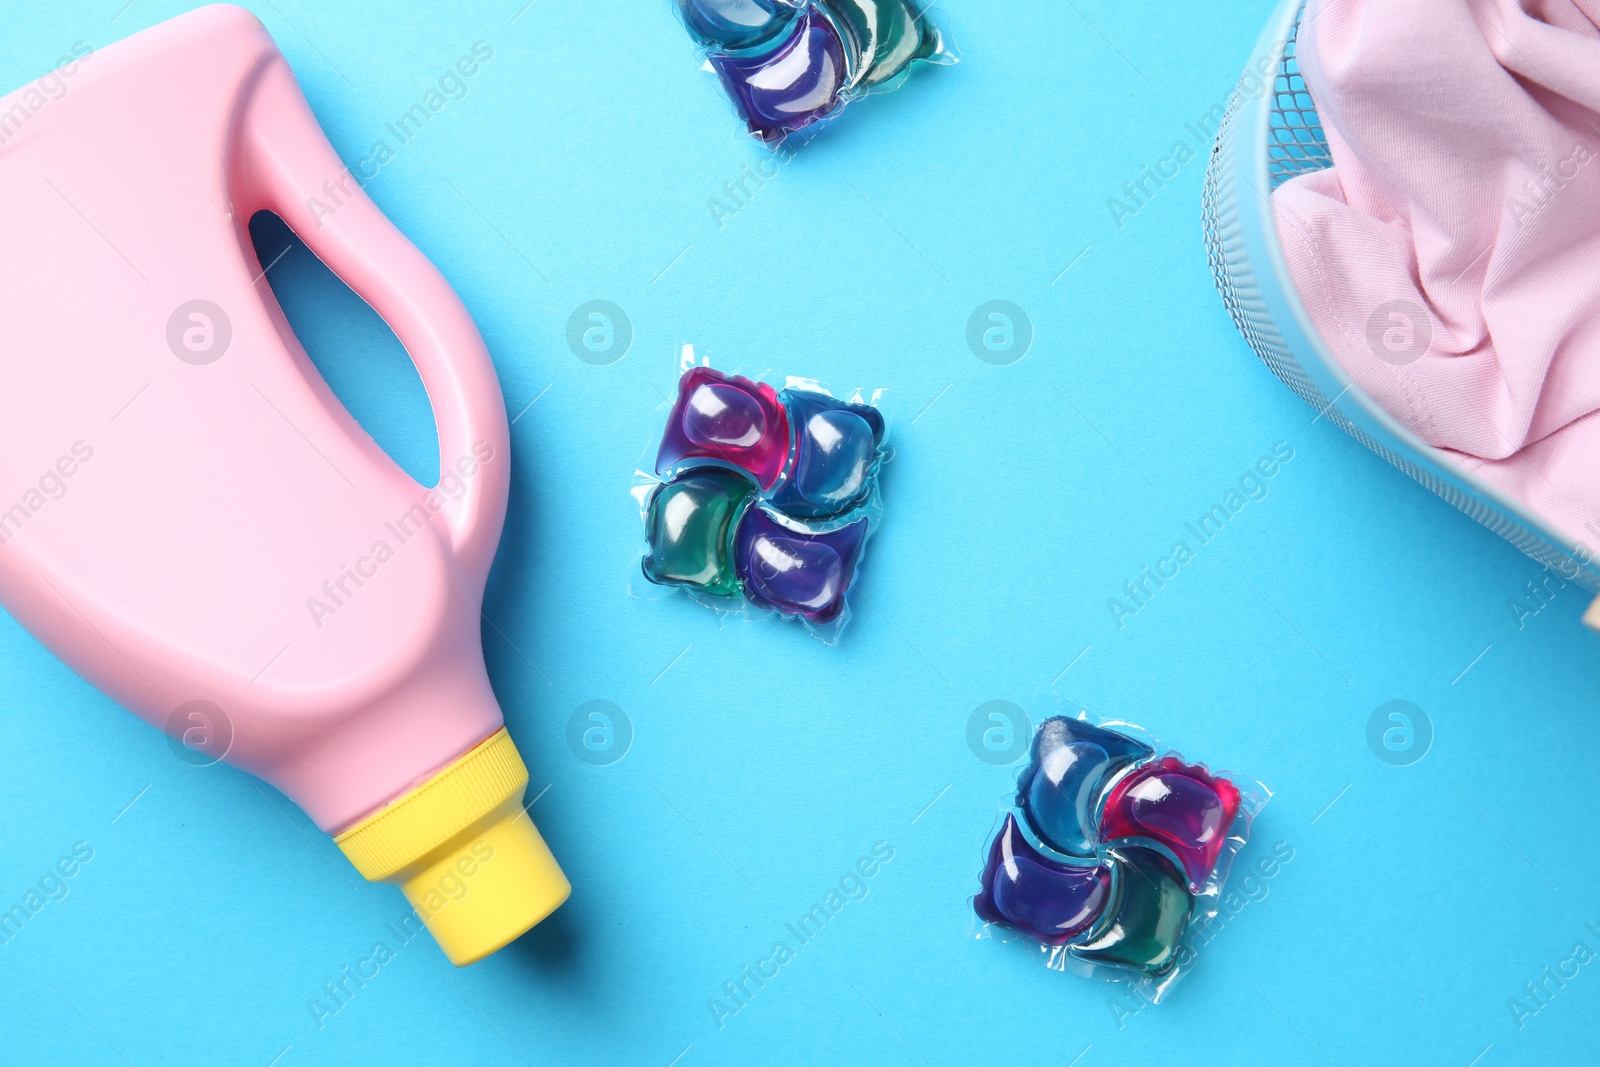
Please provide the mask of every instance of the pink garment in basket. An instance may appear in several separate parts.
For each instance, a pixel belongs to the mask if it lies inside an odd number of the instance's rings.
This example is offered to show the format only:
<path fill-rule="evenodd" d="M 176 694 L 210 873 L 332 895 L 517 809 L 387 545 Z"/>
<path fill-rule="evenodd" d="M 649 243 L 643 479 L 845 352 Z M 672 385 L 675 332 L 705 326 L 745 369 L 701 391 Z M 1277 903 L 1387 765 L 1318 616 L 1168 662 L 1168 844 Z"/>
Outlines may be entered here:
<path fill-rule="evenodd" d="M 1295 284 L 1319 332 L 1355 383 L 1414 433 L 1592 550 L 1600 546 L 1600 74 L 1600 0 L 1310 0 L 1299 32 L 1299 62 L 1328 137 L 1334 167 L 1289 181 L 1273 195 L 1285 255 Z"/>

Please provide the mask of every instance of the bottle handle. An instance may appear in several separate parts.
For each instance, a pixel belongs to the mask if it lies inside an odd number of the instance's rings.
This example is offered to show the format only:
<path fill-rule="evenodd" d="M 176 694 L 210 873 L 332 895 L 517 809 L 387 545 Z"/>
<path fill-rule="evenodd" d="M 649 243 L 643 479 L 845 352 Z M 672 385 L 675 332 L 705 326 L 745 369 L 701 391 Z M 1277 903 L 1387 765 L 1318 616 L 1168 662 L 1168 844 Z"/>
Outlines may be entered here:
<path fill-rule="evenodd" d="M 259 71 L 236 130 L 238 191 L 250 213 L 264 209 L 277 213 L 310 249 L 389 325 L 413 361 L 428 394 L 438 432 L 441 477 L 459 463 L 478 464 L 459 500 L 445 500 L 442 508 L 455 556 L 471 573 L 486 575 L 499 541 L 509 487 L 509 425 L 497 375 L 479 331 L 457 294 L 426 256 L 405 237 L 366 194 L 325 137 L 287 63 L 275 50 Z"/>

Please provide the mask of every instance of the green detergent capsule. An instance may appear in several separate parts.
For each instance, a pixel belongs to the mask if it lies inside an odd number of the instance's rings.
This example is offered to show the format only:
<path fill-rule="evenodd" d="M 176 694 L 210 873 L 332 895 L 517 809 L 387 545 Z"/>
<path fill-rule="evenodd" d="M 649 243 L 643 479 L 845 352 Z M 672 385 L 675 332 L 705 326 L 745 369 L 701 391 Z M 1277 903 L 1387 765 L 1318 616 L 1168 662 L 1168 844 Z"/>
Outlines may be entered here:
<path fill-rule="evenodd" d="M 941 50 L 939 33 L 904 0 L 822 0 L 822 7 L 832 15 L 842 34 L 850 43 L 854 63 L 848 88 L 863 90 L 879 86 L 900 76 L 917 60 L 930 58 Z"/>
<path fill-rule="evenodd" d="M 737 596 L 742 586 L 734 568 L 730 542 L 733 527 L 755 490 L 748 478 L 723 468 L 701 467 L 684 471 L 659 488 L 649 502 L 646 521 L 649 550 L 642 562 L 644 575 L 654 584 L 687 586 L 715 596 Z"/>
<path fill-rule="evenodd" d="M 1074 955 L 1089 962 L 1126 966 L 1161 976 L 1176 965 L 1179 942 L 1189 919 L 1193 903 L 1183 875 L 1164 856 L 1154 850 L 1136 847 L 1119 847 L 1105 850 L 1115 874 L 1115 898 L 1106 912 L 1107 920 L 1094 937 L 1071 948 Z"/>

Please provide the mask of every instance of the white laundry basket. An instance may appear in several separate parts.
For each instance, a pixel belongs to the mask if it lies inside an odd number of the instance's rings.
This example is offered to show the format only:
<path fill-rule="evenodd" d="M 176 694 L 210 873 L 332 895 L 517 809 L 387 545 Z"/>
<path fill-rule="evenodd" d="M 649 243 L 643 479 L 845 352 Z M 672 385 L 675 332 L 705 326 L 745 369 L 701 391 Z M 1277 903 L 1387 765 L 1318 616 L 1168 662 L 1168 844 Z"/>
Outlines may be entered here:
<path fill-rule="evenodd" d="M 1479 481 L 1402 426 L 1353 383 L 1317 333 L 1295 289 L 1283 256 L 1270 197 L 1273 190 L 1296 175 L 1329 167 L 1332 162 L 1313 101 L 1300 74 L 1295 49 L 1304 0 L 1286 0 L 1273 15 L 1226 110 L 1209 164 L 1203 199 L 1203 219 L 1208 258 L 1219 293 L 1241 334 L 1274 374 L 1332 422 L 1426 487 L 1535 559 L 1593 592 L 1600 592 L 1600 567 L 1592 551 L 1570 542 L 1524 506 Z"/>

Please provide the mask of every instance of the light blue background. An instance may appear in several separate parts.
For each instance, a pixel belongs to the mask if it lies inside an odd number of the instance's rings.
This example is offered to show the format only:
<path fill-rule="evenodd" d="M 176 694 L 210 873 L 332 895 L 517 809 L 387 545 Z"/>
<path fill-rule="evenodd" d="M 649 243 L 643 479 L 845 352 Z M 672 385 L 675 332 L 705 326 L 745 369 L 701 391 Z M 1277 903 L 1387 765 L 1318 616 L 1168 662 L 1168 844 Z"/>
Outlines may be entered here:
<path fill-rule="evenodd" d="M 0 955 L 0 1062 L 85 1064 L 586 1063 L 1201 1064 L 1542 1063 L 1592 1054 L 1600 964 L 1587 965 L 1519 1029 L 1507 1002 L 1600 924 L 1594 804 L 1597 640 L 1577 625 L 1586 597 L 1569 586 L 1521 629 L 1510 605 L 1540 569 L 1320 421 L 1252 358 L 1213 292 L 1199 230 L 1200 157 L 1118 229 L 1106 203 L 1227 95 L 1268 13 L 1268 3 L 946 2 L 965 59 L 854 109 L 718 228 L 706 203 L 764 151 L 743 139 L 663 0 L 333 4 L 252 2 L 289 57 L 334 144 L 352 164 L 478 40 L 495 57 L 367 189 L 455 285 L 484 332 L 515 415 L 516 467 L 508 530 L 487 595 L 488 667 L 541 797 L 532 810 L 576 886 L 555 918 L 488 962 L 457 972 L 427 940 L 412 941 L 320 1030 L 306 1004 L 406 913 L 398 891 L 366 884 L 288 800 L 231 769 L 180 763 L 161 736 L 89 689 L 7 619 L 0 626 L 0 904 L 9 907 L 79 840 L 95 857 Z M 1275 790 L 1246 859 L 1284 841 L 1295 856 L 1219 933 L 1166 1004 L 1128 1016 L 1106 985 L 1046 970 L 1020 949 L 970 938 L 968 912 L 986 836 L 1015 773 L 974 757 L 967 720 L 987 700 L 1022 702 L 1051 682 L 1103 714 L 1129 717 L 1192 757 L 1262 779 Z M 779 623 L 724 626 L 686 601 L 636 602 L 624 590 L 640 537 L 629 482 L 683 342 L 722 366 L 889 388 L 897 401 L 885 527 L 870 549 L 855 620 L 837 649 Z M 354 412 L 413 474 L 437 470 L 425 398 L 397 343 L 294 245 L 270 275 L 307 346 Z M 0 66 L 5 89 L 41 75 L 78 39 L 98 47 L 184 10 L 183 2 L 95 0 L 8 10 Z M 869 888 L 719 1029 L 706 1005 L 879 841 L 895 850 Z M 1106 604 L 1281 441 L 1295 459 L 1120 630 Z M 1036 333 L 1031 352 L 1011 367 L 979 362 L 964 340 L 972 309 L 996 297 L 1025 307 Z M 577 360 L 565 342 L 568 315 L 591 298 L 625 307 L 636 334 L 625 359 L 601 368 Z M 636 733 L 625 759 L 604 768 L 579 762 L 564 740 L 569 715 L 595 698 L 623 707 Z M 1392 698 L 1420 704 L 1437 735 L 1415 766 L 1386 766 L 1366 745 L 1368 716 Z M 264 256 L 287 247 L 267 225 Z"/>

